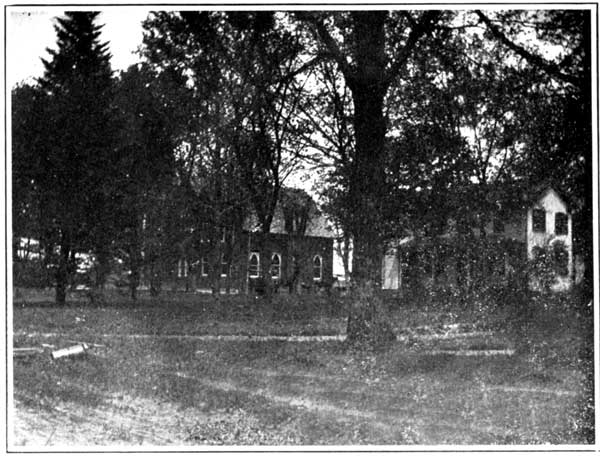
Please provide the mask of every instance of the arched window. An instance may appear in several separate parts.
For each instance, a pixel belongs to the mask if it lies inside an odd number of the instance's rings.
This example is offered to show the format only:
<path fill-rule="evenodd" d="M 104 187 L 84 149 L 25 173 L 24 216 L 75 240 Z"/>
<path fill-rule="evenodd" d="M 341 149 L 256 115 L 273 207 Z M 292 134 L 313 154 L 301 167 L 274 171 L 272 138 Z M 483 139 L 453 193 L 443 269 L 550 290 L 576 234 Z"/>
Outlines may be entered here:
<path fill-rule="evenodd" d="M 316 255 L 313 259 L 313 280 L 318 281 L 322 280 L 322 259 L 320 255 Z"/>
<path fill-rule="evenodd" d="M 230 264 L 228 258 L 227 259 L 223 253 L 221 256 L 221 277 L 227 277 L 229 274 L 230 268 Z"/>
<path fill-rule="evenodd" d="M 250 255 L 249 259 L 248 268 L 249 277 L 252 278 L 257 278 L 259 277 L 260 269 L 260 256 L 258 252 L 252 252 Z"/>
<path fill-rule="evenodd" d="M 201 260 L 201 276 L 204 277 L 208 276 L 209 267 L 208 262 L 206 257 L 202 257 Z"/>
<path fill-rule="evenodd" d="M 271 260 L 271 275 L 273 279 L 280 279 L 281 275 L 281 258 L 280 254 L 277 253 L 273 253 Z"/>
<path fill-rule="evenodd" d="M 183 259 L 180 259 L 178 263 L 178 273 L 177 277 L 180 278 L 184 277 L 182 278 L 188 277 L 188 264 L 187 260 Z"/>

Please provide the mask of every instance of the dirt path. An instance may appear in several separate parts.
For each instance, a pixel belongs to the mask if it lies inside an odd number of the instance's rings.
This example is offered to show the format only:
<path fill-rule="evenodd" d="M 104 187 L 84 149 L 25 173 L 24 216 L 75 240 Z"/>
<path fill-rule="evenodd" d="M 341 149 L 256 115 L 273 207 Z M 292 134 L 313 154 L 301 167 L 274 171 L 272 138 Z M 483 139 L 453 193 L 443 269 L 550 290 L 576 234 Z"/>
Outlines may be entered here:
<path fill-rule="evenodd" d="M 162 335 L 158 334 L 86 334 L 86 337 L 81 339 L 81 341 L 88 341 L 92 338 L 113 339 L 128 339 L 177 340 L 204 341 L 208 342 L 215 341 L 246 342 L 265 342 L 274 341 L 297 342 L 310 342 L 343 341 L 346 335 L 316 335 L 312 336 L 300 335 L 282 336 L 284 335 L 180 335 L 166 334 Z M 65 333 L 50 333 L 24 332 L 16 331 L 13 336 L 21 336 L 29 338 L 68 338 L 73 341 L 77 341 L 78 335 Z"/>
<path fill-rule="evenodd" d="M 91 337 L 96 338 L 115 339 L 113 338 L 179 340 L 209 341 L 254 342 L 285 341 L 286 342 L 314 342 L 341 341 L 345 340 L 346 336 L 342 334 L 334 335 L 252 335 L 248 334 L 224 335 L 185 335 L 163 334 L 86 334 L 87 340 Z M 486 337 L 493 336 L 493 332 L 470 332 L 466 333 L 426 334 L 398 335 L 397 341 L 407 341 L 410 339 L 416 339 L 420 341 L 449 340 L 453 339 L 458 340 L 479 337 Z M 48 333 L 35 332 L 15 331 L 12 336 L 18 337 L 20 336 L 30 338 L 69 338 L 76 341 L 78 334 L 48 332 Z"/>

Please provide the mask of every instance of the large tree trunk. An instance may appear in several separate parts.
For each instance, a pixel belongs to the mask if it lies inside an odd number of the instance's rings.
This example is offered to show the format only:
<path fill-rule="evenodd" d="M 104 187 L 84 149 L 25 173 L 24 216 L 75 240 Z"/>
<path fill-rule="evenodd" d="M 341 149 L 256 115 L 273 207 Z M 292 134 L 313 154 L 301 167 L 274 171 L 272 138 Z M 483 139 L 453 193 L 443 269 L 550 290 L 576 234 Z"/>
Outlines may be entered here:
<path fill-rule="evenodd" d="M 352 217 L 350 230 L 354 239 L 353 284 L 353 303 L 348 317 L 347 340 L 351 343 L 383 344 L 395 338 L 385 312 L 385 307 L 378 297 L 381 283 L 382 229 L 381 201 L 384 197 L 385 178 L 383 161 L 385 145 L 386 122 L 383 112 L 384 97 L 387 91 L 384 24 L 386 12 L 374 11 L 369 13 L 361 12 L 353 15 L 355 30 L 357 72 L 346 81 L 352 92 L 354 105 L 354 126 L 356 145 L 349 177 L 349 204 Z"/>
<path fill-rule="evenodd" d="M 347 202 L 349 215 L 348 229 L 354 240 L 353 284 L 361 286 L 363 294 L 357 296 L 357 304 L 364 302 L 363 313 L 358 306 L 356 319 L 363 322 L 365 333 L 375 336 L 377 327 L 370 327 L 369 323 L 379 323 L 377 310 L 382 310 L 368 301 L 369 295 L 378 295 L 380 287 L 380 265 L 383 252 L 381 201 L 385 198 L 384 149 L 385 145 L 386 121 L 383 112 L 384 99 L 391 80 L 401 69 L 420 37 L 427 32 L 433 20 L 438 16 L 438 12 L 427 12 L 421 15 L 421 20 L 414 24 L 403 48 L 397 54 L 391 64 L 386 57 L 386 41 L 385 24 L 388 12 L 384 11 L 352 11 L 350 15 L 352 22 L 352 37 L 346 37 L 352 57 L 351 62 L 342 52 L 334 37 L 329 33 L 325 24 L 320 18 L 309 15 L 300 15 L 313 24 L 316 33 L 334 57 L 351 91 L 354 105 L 354 118 L 353 122 L 356 145 L 346 175 L 348 191 Z M 354 313 L 349 315 L 349 330 L 356 330 L 355 324 L 352 324 Z M 352 332 L 357 336 L 362 334 Z"/>
<path fill-rule="evenodd" d="M 385 144 L 386 122 L 383 112 L 383 105 L 388 86 L 385 80 L 386 68 L 384 24 L 387 12 L 382 11 L 353 13 L 356 48 L 355 54 L 357 71 L 346 81 L 352 92 L 354 107 L 354 126 L 356 145 L 349 178 L 349 205 L 351 206 L 352 224 L 351 232 L 354 239 L 354 262 L 353 277 L 358 283 L 368 281 L 378 284 L 380 280 L 380 207 L 385 178 L 384 174 L 383 159 Z"/>
<path fill-rule="evenodd" d="M 356 149 L 353 167 L 351 171 L 349 185 L 349 204 L 352 209 L 353 218 L 351 231 L 354 239 L 354 258 L 353 277 L 357 282 L 368 281 L 379 283 L 379 275 L 381 244 L 381 215 L 380 211 L 385 177 L 382 163 L 385 135 L 385 120 L 383 116 L 383 92 L 375 90 L 367 83 L 356 87 L 354 128 L 356 133 Z"/>

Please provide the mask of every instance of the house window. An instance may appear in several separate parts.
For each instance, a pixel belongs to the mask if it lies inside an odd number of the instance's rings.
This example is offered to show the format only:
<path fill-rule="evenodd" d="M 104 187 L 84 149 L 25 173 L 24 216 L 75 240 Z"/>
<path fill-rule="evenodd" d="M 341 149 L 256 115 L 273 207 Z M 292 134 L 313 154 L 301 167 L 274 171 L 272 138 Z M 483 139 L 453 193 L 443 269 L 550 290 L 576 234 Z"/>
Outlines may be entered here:
<path fill-rule="evenodd" d="M 281 257 L 278 253 L 274 253 L 272 256 L 271 261 L 271 275 L 273 279 L 279 279 L 281 276 Z"/>
<path fill-rule="evenodd" d="M 177 277 L 180 278 L 184 278 L 188 277 L 188 265 L 187 260 L 183 259 L 180 259 L 178 263 L 178 272 Z"/>
<path fill-rule="evenodd" d="M 228 261 L 224 255 L 223 253 L 221 256 L 221 277 L 227 277 L 229 273 L 230 265 L 229 261 Z"/>
<path fill-rule="evenodd" d="M 546 213 L 544 209 L 533 209 L 533 232 L 544 233 L 546 232 Z"/>
<path fill-rule="evenodd" d="M 201 264 L 200 269 L 202 278 L 203 277 L 207 277 L 208 275 L 209 266 L 206 257 L 202 257 L 201 260 Z"/>
<path fill-rule="evenodd" d="M 564 244 L 560 240 L 553 245 L 554 264 L 555 262 L 556 273 L 560 276 L 567 276 L 569 271 L 568 266 L 568 253 Z"/>
<path fill-rule="evenodd" d="M 558 235 L 567 235 L 568 233 L 568 219 L 567 214 L 559 212 L 555 214 L 555 234 Z"/>
<path fill-rule="evenodd" d="M 313 280 L 318 281 L 322 280 L 322 260 L 321 256 L 317 255 L 313 258 Z"/>
<path fill-rule="evenodd" d="M 257 278 L 259 277 L 260 269 L 260 257 L 258 252 L 253 252 L 250 254 L 248 266 L 249 277 L 252 278 Z"/>

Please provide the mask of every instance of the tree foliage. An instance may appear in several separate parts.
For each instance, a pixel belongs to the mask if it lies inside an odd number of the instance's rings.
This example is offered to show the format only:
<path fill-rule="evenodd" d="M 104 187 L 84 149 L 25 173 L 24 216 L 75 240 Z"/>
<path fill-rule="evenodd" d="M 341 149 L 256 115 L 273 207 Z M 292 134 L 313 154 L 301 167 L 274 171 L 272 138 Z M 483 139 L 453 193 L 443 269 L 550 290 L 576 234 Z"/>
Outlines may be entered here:
<path fill-rule="evenodd" d="M 592 127 L 591 86 L 592 82 L 591 65 L 591 13 L 584 10 L 549 10 L 545 11 L 511 11 L 488 15 L 477 10 L 477 15 L 486 26 L 489 34 L 520 58 L 522 65 L 530 69 L 528 101 L 516 114 L 520 127 L 526 138 L 522 174 L 531 183 L 545 183 L 556 187 L 568 198 L 574 217 L 574 234 L 577 251 L 583 254 L 587 266 L 593 266 L 592 245 Z M 518 37 L 526 32 L 534 33 L 538 46 L 523 42 Z M 539 43 L 555 48 L 554 57 L 545 56 Z M 586 269 L 586 280 L 589 288 L 592 284 L 591 269 Z"/>
<path fill-rule="evenodd" d="M 263 232 L 269 232 L 276 204 L 282 200 L 296 229 L 305 227 L 303 196 L 283 193 L 285 180 L 301 160 L 324 170 L 322 196 L 335 222 L 354 243 L 354 278 L 361 282 L 378 282 L 381 256 L 388 242 L 411 233 L 440 234 L 451 215 L 460 215 L 460 228 L 484 227 L 501 200 L 510 201 L 513 195 L 499 196 L 496 191 L 512 184 L 551 184 L 570 197 L 577 243 L 591 256 L 591 94 L 590 13 L 582 10 L 513 11 L 375 11 L 296 12 L 292 13 L 196 11 L 152 13 L 145 22 L 142 61 L 113 80 L 106 43 L 101 43 L 98 13 L 69 13 L 56 21 L 57 47 L 44 62 L 46 72 L 37 84 L 13 89 L 14 233 L 38 237 L 48 257 L 47 266 L 56 266 L 57 299 L 64 302 L 64 291 L 76 251 L 93 251 L 98 261 L 97 284 L 102 285 L 111 253 L 125 253 L 131 272 L 132 295 L 144 266 L 162 278 L 168 264 L 205 240 L 212 241 L 211 272 L 220 273 L 222 259 L 241 232 L 245 218 L 252 210 Z M 233 236 L 221 244 L 223 228 Z"/>
<path fill-rule="evenodd" d="M 436 11 L 390 13 L 385 11 L 355 11 L 335 13 L 295 13 L 306 24 L 319 44 L 319 52 L 335 62 L 352 94 L 353 108 L 353 125 L 355 144 L 350 164 L 346 169 L 348 187 L 345 202 L 351 206 L 349 231 L 354 239 L 356 261 L 354 275 L 357 279 L 379 281 L 379 257 L 382 252 L 381 242 L 382 205 L 386 195 L 383 169 L 386 132 L 387 128 L 384 113 L 384 101 L 392 81 L 404 68 L 419 40 L 430 31 L 440 17 L 440 13 Z"/>
<path fill-rule="evenodd" d="M 183 240 L 183 234 L 190 224 L 186 219 L 186 205 L 184 189 L 176 181 L 176 160 L 174 152 L 180 138 L 186 131 L 189 110 L 187 97 L 189 92 L 182 81 L 171 72 L 155 73 L 145 65 L 133 66 L 119 75 L 116 85 L 114 105 L 121 128 L 117 134 L 119 156 L 117 180 L 119 184 L 118 207 L 115 219 L 119 224 L 118 252 L 130 272 L 130 294 L 135 297 L 142 273 L 146 270 L 151 281 L 152 292 L 159 292 L 163 271 L 180 255 L 173 250 Z"/>
<path fill-rule="evenodd" d="M 300 94 L 295 79 L 303 65 L 299 54 L 302 48 L 299 35 L 284 27 L 273 12 L 181 12 L 177 13 L 157 13 L 145 23 L 146 34 L 143 54 L 151 66 L 159 71 L 171 71 L 183 76 L 190 91 L 191 109 L 187 136 L 182 140 L 184 147 L 180 151 L 182 175 L 194 195 L 196 214 L 202 217 L 202 228 L 218 230 L 206 239 L 220 240 L 222 228 L 239 234 L 249 209 L 253 210 L 264 233 L 269 231 L 283 182 L 294 166 L 297 155 L 302 147 L 299 129 L 294 117 Z M 224 248 L 214 243 L 215 250 L 212 256 L 212 272 L 219 273 Z"/>
<path fill-rule="evenodd" d="M 32 100 L 24 101 L 16 96 L 16 113 L 25 109 L 27 120 L 16 114 L 17 127 L 14 132 L 14 150 L 17 167 L 15 183 L 22 184 L 25 177 L 30 192 L 34 194 L 38 212 L 32 218 L 38 225 L 38 235 L 49 258 L 49 265 L 55 266 L 56 298 L 58 303 L 64 303 L 68 278 L 73 270 L 76 250 L 93 249 L 101 256 L 108 251 L 114 234 L 111 217 L 114 188 L 112 179 L 115 175 L 114 120 L 111 110 L 112 76 L 107 44 L 99 41 L 101 27 L 95 23 L 98 12 L 69 12 L 62 18 L 58 18 L 55 28 L 57 35 L 57 49 L 49 49 L 50 59 L 44 61 L 45 73 L 39 81 L 39 87 L 29 91 Z M 21 174 L 23 163 L 28 163 L 32 169 L 27 173 Z M 101 271 L 97 282 L 101 284 L 103 279 Z M 21 96 L 26 89 L 21 88 Z"/>

